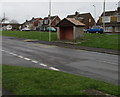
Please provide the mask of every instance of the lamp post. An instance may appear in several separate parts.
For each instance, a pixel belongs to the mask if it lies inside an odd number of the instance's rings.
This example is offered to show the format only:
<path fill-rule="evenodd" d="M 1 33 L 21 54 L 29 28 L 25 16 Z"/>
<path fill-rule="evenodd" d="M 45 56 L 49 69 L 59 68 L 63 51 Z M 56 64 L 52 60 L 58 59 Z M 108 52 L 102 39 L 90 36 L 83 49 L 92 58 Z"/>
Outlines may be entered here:
<path fill-rule="evenodd" d="M 104 0 L 103 7 L 103 22 L 102 20 L 103 24 L 103 32 L 105 32 L 105 0 Z"/>
<path fill-rule="evenodd" d="M 93 5 L 94 9 L 94 13 L 95 17 L 94 15 L 95 21 L 95 27 L 96 25 L 96 7 L 97 6 Z"/>
<path fill-rule="evenodd" d="M 49 22 L 49 41 L 51 41 L 51 33 L 50 29 L 51 25 L 51 0 L 49 0 L 49 16 L 48 14 Z"/>

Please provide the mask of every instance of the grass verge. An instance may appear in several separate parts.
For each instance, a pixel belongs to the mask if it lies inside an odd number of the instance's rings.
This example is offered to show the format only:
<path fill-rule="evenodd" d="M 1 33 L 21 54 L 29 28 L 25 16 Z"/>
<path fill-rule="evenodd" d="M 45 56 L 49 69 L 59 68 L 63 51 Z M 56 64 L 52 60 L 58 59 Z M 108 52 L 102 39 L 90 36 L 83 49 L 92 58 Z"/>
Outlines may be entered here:
<path fill-rule="evenodd" d="M 12 92 L 17 95 L 87 95 L 81 91 L 83 90 L 90 89 L 92 89 L 99 90 L 112 95 L 119 95 L 118 88 L 118 87 L 119 86 L 115 85 L 101 81 L 96 80 L 85 77 L 74 75 L 62 72 L 54 71 L 45 69 L 35 68 L 21 67 L 15 66 L 11 66 L 3 65 L 2 70 L 3 68 L 3 74 L 2 72 L 3 78 L 3 85 L 4 89 L 8 90 L 8 91 Z"/>
<path fill-rule="evenodd" d="M 34 39 L 40 40 L 49 41 L 49 33 L 47 32 L 33 31 L 2 31 L 2 35 L 4 36 L 8 36 L 21 38 Z M 52 40 L 50 41 L 54 41 L 57 40 L 57 33 L 55 32 L 51 32 L 51 38 Z"/>
<path fill-rule="evenodd" d="M 85 33 L 84 32 L 83 37 L 81 40 L 77 40 L 76 42 L 80 42 L 80 43 L 76 45 L 78 45 L 90 47 L 99 48 L 103 48 L 116 50 L 120 50 L 120 46 L 119 48 L 120 43 L 118 42 L 120 38 L 119 37 L 120 35 L 117 34 L 115 35 L 98 34 L 95 34 Z M 47 32 L 31 31 L 3 31 L 2 34 L 4 36 L 9 36 L 21 38 L 34 39 L 40 40 L 49 41 L 49 33 Z M 57 34 L 56 32 L 52 32 L 51 37 L 52 41 L 56 41 L 57 39 Z"/>
<path fill-rule="evenodd" d="M 119 44 L 120 38 L 119 39 L 120 35 L 117 34 L 115 35 L 99 34 L 94 34 L 86 33 L 86 35 L 85 33 L 82 41 L 79 45 L 91 47 L 100 48 L 112 49 L 116 50 L 120 50 L 120 46 L 119 48 L 120 42 Z"/>

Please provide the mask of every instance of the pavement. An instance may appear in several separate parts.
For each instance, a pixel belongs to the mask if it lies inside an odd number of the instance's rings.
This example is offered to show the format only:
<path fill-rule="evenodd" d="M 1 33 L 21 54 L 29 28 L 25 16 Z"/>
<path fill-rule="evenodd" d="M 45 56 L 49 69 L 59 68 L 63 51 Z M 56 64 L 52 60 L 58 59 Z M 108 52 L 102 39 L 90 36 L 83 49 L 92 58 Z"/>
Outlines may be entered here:
<path fill-rule="evenodd" d="M 8 37 L 11 39 L 20 40 L 22 40 L 26 42 L 38 43 L 42 44 L 51 45 L 62 47 L 74 49 L 78 49 L 82 50 L 91 51 L 97 52 L 110 54 L 119 55 L 120 54 L 120 50 L 116 50 L 101 48 L 96 48 L 83 46 L 74 45 L 77 43 L 72 42 L 58 41 L 54 41 L 48 42 L 50 41 L 35 40 L 20 38 L 12 37 Z"/>
<path fill-rule="evenodd" d="M 23 39 L 20 39 L 11 37 L 7 37 L 3 36 L 2 43 L 2 64 L 10 65 L 23 66 L 28 67 L 43 68 L 58 71 L 65 72 L 77 75 L 84 76 L 95 79 L 100 80 L 118 85 L 118 57 L 117 53 L 114 52 L 113 54 L 105 53 L 104 53 L 100 51 L 99 52 L 91 50 L 87 51 L 86 50 L 85 48 L 81 49 L 70 49 L 75 47 L 72 45 L 69 49 L 68 46 L 65 48 L 64 48 L 66 44 L 59 44 L 55 43 L 57 45 L 52 45 L 55 44 L 51 42 L 39 41 L 33 41 L 35 42 L 30 41 L 28 42 Z"/>

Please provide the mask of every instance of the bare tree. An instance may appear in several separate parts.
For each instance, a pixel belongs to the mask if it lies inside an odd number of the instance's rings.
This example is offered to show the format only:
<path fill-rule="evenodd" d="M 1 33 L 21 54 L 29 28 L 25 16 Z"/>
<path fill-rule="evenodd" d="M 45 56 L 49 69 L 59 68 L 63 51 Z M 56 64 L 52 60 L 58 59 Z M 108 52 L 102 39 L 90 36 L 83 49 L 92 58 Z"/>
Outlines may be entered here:
<path fill-rule="evenodd" d="M 0 18 L 0 22 L 2 23 L 10 19 L 6 18 Z"/>

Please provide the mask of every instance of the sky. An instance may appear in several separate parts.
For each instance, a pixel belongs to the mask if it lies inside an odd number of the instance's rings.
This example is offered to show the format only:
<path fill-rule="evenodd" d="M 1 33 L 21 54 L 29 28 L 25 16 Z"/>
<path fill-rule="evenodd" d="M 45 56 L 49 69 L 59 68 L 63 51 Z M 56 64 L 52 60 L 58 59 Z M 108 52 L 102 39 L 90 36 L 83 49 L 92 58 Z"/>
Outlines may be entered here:
<path fill-rule="evenodd" d="M 18 21 L 19 23 L 23 23 L 24 21 L 29 20 L 33 17 L 37 18 L 40 17 L 44 18 L 44 17 L 48 16 L 49 10 L 49 0 L 2 0 L 4 1 L 0 1 L 0 18 L 4 16 L 3 15 L 5 12 L 5 16 L 10 20 L 14 19 Z M 57 15 L 62 19 L 66 17 L 68 15 L 74 14 L 77 10 L 80 13 L 86 13 L 90 12 L 97 22 L 97 20 L 103 11 L 103 1 L 105 0 L 51 0 L 51 7 L 52 5 L 51 14 L 52 16 Z M 106 0 L 106 11 L 115 10 L 116 10 L 118 6 L 118 1 L 120 0 Z M 95 19 L 95 15 L 96 13 L 96 17 Z M 95 7 L 92 6 L 95 5 Z M 96 12 L 95 10 L 96 8 Z"/>

